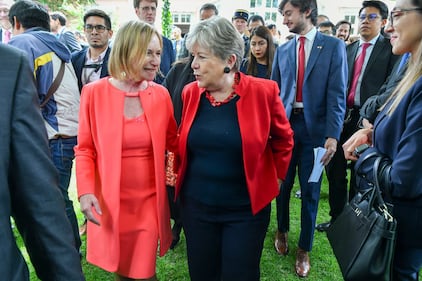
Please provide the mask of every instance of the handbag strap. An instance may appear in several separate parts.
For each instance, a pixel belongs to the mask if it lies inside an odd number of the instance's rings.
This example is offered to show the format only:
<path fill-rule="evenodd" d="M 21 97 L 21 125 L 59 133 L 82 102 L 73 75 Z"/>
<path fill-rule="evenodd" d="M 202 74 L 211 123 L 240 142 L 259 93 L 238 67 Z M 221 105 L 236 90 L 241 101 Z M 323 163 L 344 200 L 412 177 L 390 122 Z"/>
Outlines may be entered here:
<path fill-rule="evenodd" d="M 55 93 L 59 86 L 63 78 L 64 74 L 65 66 L 65 62 L 63 61 L 62 60 L 60 68 L 57 75 L 49 89 L 47 93 L 43 102 L 41 103 L 40 107 L 43 108 L 47 103 L 54 93 Z"/>
<path fill-rule="evenodd" d="M 377 205 L 379 209 L 383 215 L 386 220 L 390 222 L 394 221 L 394 219 L 390 213 L 383 199 L 379 185 L 378 175 L 378 171 L 379 167 L 382 157 L 380 156 L 375 159 L 375 160 L 373 168 L 374 187 L 374 191 L 377 201 Z"/>

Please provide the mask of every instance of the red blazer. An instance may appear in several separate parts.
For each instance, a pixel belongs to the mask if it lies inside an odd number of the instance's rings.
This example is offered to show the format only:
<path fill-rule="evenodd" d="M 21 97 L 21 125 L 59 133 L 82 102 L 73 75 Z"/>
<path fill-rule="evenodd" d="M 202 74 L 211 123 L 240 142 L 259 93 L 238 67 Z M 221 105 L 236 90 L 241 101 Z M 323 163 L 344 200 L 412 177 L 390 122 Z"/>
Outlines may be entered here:
<path fill-rule="evenodd" d="M 293 134 L 283 106 L 279 96 L 279 88 L 274 81 L 252 77 L 241 73 L 240 82 L 235 91 L 240 97 L 236 104 L 242 142 L 243 160 L 247 186 L 251 202 L 253 215 L 255 214 L 271 202 L 279 193 L 277 178 L 284 179 L 286 175 L 292 152 L 293 144 Z M 176 185 L 176 195 L 180 193 L 187 165 L 187 138 L 198 108 L 201 94 L 206 90 L 197 86 L 197 82 L 192 82 L 184 88 L 182 95 L 184 105 L 181 124 L 179 130 L 179 150 L 180 164 L 178 172 L 178 181 Z"/>
<path fill-rule="evenodd" d="M 119 245 L 119 218 L 121 161 L 124 99 L 124 95 L 117 91 L 110 83 L 107 77 L 86 85 L 82 91 L 79 121 L 78 144 L 75 148 L 76 162 L 76 169 L 78 196 L 90 193 L 95 194 L 100 204 L 103 215 L 98 217 L 101 227 L 89 222 L 87 237 L 87 260 L 111 272 L 117 271 L 120 250 Z M 158 222 L 160 245 L 160 255 L 164 255 L 171 243 L 170 215 L 165 184 L 165 154 L 166 148 L 174 150 L 177 140 L 177 129 L 173 114 L 173 109 L 168 91 L 160 85 L 151 82 L 148 88 L 140 94 L 141 103 L 149 126 L 152 139 L 157 197 Z"/>

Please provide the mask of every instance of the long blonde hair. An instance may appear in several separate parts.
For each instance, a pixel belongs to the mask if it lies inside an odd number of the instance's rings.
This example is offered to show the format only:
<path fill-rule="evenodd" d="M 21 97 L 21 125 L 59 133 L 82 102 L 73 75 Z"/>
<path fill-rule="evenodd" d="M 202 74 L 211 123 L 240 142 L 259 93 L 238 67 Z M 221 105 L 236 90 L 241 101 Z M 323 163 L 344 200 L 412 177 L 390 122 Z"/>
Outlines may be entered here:
<path fill-rule="evenodd" d="M 400 82 L 387 101 L 381 108 L 380 110 L 384 109 L 385 106 L 392 100 L 391 106 L 388 109 L 387 114 L 390 115 L 393 113 L 405 95 L 414 84 L 422 75 L 422 63 L 421 65 L 422 57 L 422 39 L 416 52 L 412 54 L 410 60 L 409 58 L 408 67 L 403 78 Z"/>

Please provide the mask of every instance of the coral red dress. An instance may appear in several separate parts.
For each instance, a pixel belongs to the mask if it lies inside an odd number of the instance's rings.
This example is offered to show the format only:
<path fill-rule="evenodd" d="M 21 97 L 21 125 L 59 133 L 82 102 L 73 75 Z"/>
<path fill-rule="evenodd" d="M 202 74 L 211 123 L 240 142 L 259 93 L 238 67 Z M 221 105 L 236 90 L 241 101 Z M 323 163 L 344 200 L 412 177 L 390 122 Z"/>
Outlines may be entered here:
<path fill-rule="evenodd" d="M 157 199 L 156 195 L 154 162 L 151 136 L 145 114 L 141 114 L 140 116 L 133 118 L 124 117 L 122 151 L 122 159 L 120 201 L 120 257 L 117 273 L 123 276 L 140 279 L 152 277 L 155 273 L 158 242 Z"/>

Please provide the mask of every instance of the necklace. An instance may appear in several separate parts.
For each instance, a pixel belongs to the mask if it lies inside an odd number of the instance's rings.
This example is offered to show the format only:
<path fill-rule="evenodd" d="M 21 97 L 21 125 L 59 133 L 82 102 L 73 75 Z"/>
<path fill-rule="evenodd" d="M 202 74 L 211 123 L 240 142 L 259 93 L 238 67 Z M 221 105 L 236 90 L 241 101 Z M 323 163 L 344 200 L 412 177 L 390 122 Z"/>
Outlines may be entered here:
<path fill-rule="evenodd" d="M 235 75 L 234 82 L 232 86 L 232 90 L 233 90 L 228 97 L 227 97 L 222 101 L 218 101 L 208 92 L 210 91 L 205 91 L 205 95 L 206 97 L 213 107 L 217 107 L 230 102 L 233 98 L 237 96 L 236 92 L 235 91 L 236 86 L 239 84 L 240 80 L 240 74 L 238 71 Z"/>

